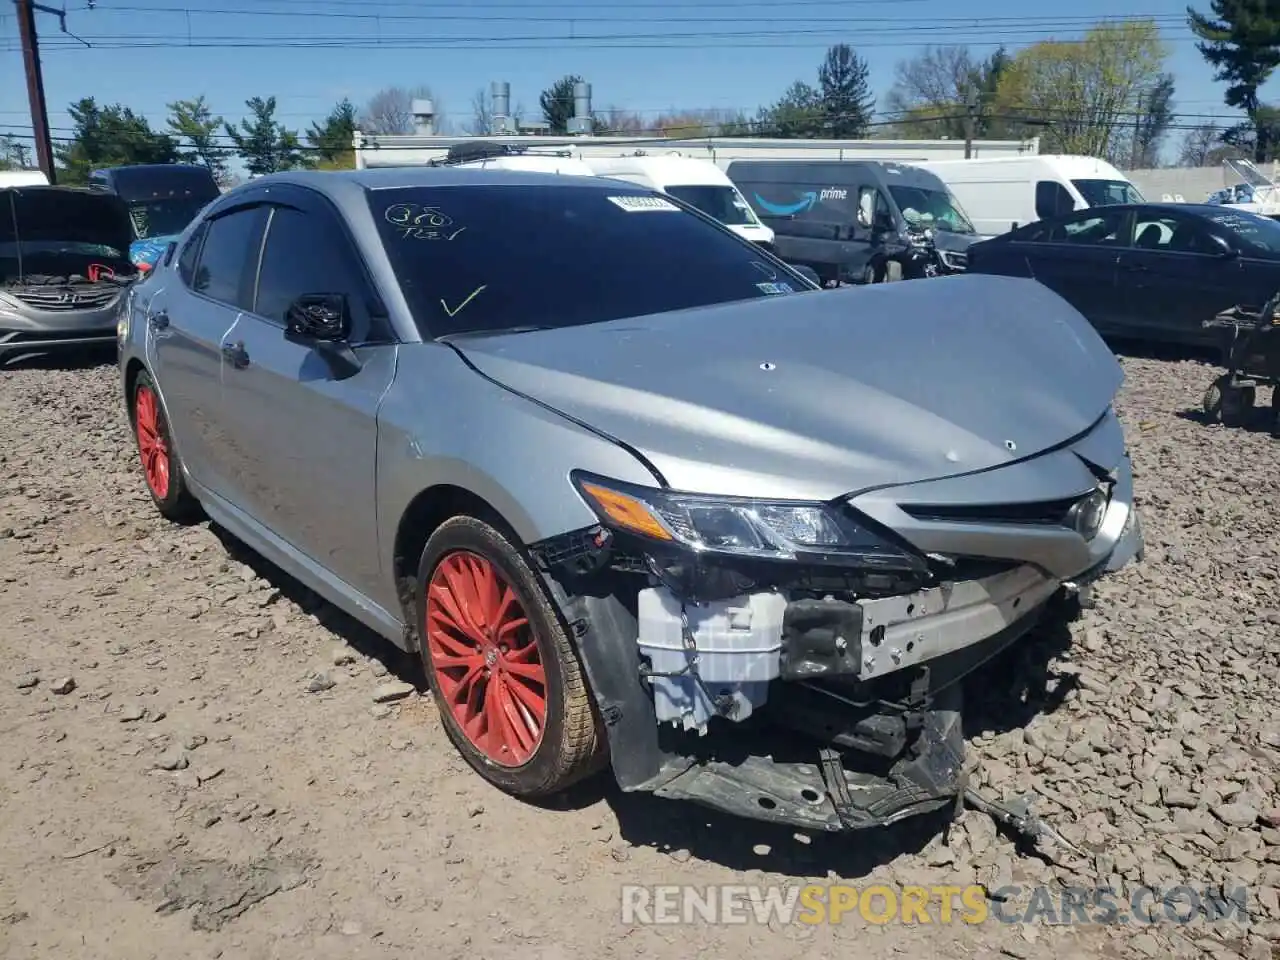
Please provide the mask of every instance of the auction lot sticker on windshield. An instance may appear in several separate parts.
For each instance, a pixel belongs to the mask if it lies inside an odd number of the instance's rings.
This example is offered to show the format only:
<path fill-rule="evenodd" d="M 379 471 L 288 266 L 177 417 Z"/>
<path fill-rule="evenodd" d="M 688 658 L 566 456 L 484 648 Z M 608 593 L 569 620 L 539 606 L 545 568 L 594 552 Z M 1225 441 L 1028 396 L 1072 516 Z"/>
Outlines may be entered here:
<path fill-rule="evenodd" d="M 671 211 L 679 212 L 680 208 L 669 201 L 659 197 L 633 196 L 611 196 L 606 198 L 623 210 L 628 212 Z"/>

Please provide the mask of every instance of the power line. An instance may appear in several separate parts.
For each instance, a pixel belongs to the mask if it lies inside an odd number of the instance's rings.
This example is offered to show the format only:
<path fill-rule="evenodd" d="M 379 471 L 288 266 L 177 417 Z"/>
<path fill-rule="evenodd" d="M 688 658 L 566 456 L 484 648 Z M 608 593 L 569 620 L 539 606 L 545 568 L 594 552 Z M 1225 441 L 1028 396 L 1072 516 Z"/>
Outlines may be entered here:
<path fill-rule="evenodd" d="M 178 38 L 148 42 L 93 42 L 93 48 L 99 50 L 188 49 L 339 50 L 415 50 L 419 51 L 534 50 L 570 51 L 575 50 L 695 50 L 826 49 L 831 45 L 830 34 L 824 31 L 812 31 L 814 38 L 771 39 L 762 33 L 757 39 L 716 38 L 704 35 L 682 38 L 677 42 L 631 38 L 624 35 L 605 40 L 599 37 L 455 38 L 453 42 L 443 42 L 439 35 L 395 39 L 338 37 L 301 39 L 233 37 L 213 42 Z M 1060 44 L 1081 44 L 1089 41 L 1046 36 L 1028 32 L 983 30 L 976 28 L 970 32 L 948 31 L 945 35 L 950 44 L 972 47 L 999 47 L 1019 43 L 1050 41 Z M 863 35 L 859 37 L 857 48 L 903 49 L 921 47 L 918 37 L 928 28 L 901 31 L 915 39 L 867 41 Z M 45 49 L 55 52 L 79 49 L 70 43 L 48 44 Z M 1164 37 L 1165 43 L 1189 43 L 1197 41 L 1193 34 L 1185 37 Z M 16 49 L 11 45 L 5 49 L 11 52 Z"/>
<path fill-rule="evenodd" d="M 976 43 L 1052 40 L 1067 43 L 1096 39 L 1122 41 L 1122 37 L 1054 38 L 1054 31 L 1089 31 L 1099 26 L 1149 25 L 1184 30 L 1187 40 L 1194 39 L 1181 16 L 1159 14 L 1110 18 L 1022 16 L 995 18 L 936 18 L 925 24 L 903 25 L 900 18 L 860 18 L 842 21 L 816 17 L 812 26 L 775 29 L 754 28 L 743 30 L 704 29 L 651 33 L 632 31 L 583 33 L 575 29 L 560 33 L 442 36 L 436 31 L 428 35 L 385 34 L 381 29 L 382 18 L 367 13 L 353 14 L 316 11 L 313 17 L 353 19 L 369 22 L 379 28 L 371 35 L 310 35 L 264 36 L 258 32 L 247 34 L 200 34 L 190 28 L 189 13 L 213 13 L 211 9 L 172 8 L 188 14 L 188 29 L 182 33 L 165 32 L 91 35 L 79 41 L 100 49 L 151 49 L 163 47 L 212 48 L 331 49 L 336 48 L 363 49 L 373 46 L 385 48 L 446 49 L 452 47 L 517 49 L 520 43 L 535 49 L 550 43 L 607 49 L 614 46 L 684 47 L 691 41 L 720 47 L 773 45 L 800 38 L 821 37 L 825 46 L 831 41 L 833 28 L 845 24 L 857 26 L 858 46 L 919 45 L 868 42 L 868 38 L 908 36 L 918 41 L 920 36 L 945 38 L 949 44 L 963 43 L 956 31 L 977 36 Z M 577 23 L 573 19 L 526 16 L 505 18 L 515 22 Z M 742 22 L 740 17 L 733 20 L 673 18 L 640 22 L 705 23 Z M 279 12 L 219 7 L 224 13 L 258 16 L 286 15 Z M 437 15 L 396 15 L 395 23 L 442 19 Z M 629 22 L 624 20 L 598 18 L 591 22 Z M 74 46 L 62 40 L 57 48 Z"/>
<path fill-rule="evenodd" d="M 732 16 L 634 17 L 629 15 L 599 16 L 571 14 L 551 15 L 518 15 L 413 13 L 409 14 L 371 12 L 362 6 L 360 12 L 308 11 L 304 14 L 291 10 L 269 10 L 239 7 L 164 7 L 122 6 L 112 3 L 111 12 L 140 12 L 186 16 L 213 16 L 274 17 L 401 22 L 449 22 L 582 23 L 742 23 L 742 14 Z M 1115 23 L 1162 21 L 1185 23 L 1186 16 L 1178 14 L 1122 14 L 1107 18 L 1092 16 L 931 17 L 930 24 L 967 23 L 989 23 L 1035 24 L 1040 23 L 1091 26 L 1100 22 Z M 875 22 L 901 22 L 901 17 L 834 17 L 822 15 L 789 16 L 791 22 L 814 21 L 828 26 L 845 25 L 859 26 Z M 898 0 L 902 3 L 927 3 L 935 0 Z M 883 4 L 889 0 L 874 0 Z"/>
<path fill-rule="evenodd" d="M 700 0 L 698 7 L 705 8 L 739 10 L 743 8 L 757 8 L 778 9 L 789 13 L 798 8 L 884 6 L 897 6 L 903 2 L 931 3 L 945 0 Z M 272 5 L 305 7 L 309 16 L 318 5 L 366 9 L 378 7 L 397 9 L 421 9 L 421 0 L 313 0 L 268 0 Z M 432 0 L 433 9 L 479 9 L 484 10 L 513 9 L 528 10 L 528 4 L 524 2 L 475 3 L 468 0 Z M 539 3 L 539 9 L 578 9 L 599 10 L 599 3 L 592 0 L 573 0 L 558 2 Z M 688 0 L 667 0 L 663 2 L 632 2 L 628 1 L 626 9 L 688 9 Z M 176 12 L 190 8 L 162 5 L 137 8 L 150 13 Z M 105 8 L 86 5 L 67 9 L 100 12 Z M 111 10 L 121 9 L 112 4 Z"/>

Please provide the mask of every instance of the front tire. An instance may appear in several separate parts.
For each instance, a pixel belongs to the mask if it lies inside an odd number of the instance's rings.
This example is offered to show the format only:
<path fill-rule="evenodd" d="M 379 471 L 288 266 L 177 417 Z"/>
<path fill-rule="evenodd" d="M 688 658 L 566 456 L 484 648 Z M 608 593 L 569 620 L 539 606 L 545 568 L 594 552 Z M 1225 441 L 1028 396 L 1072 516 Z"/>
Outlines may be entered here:
<path fill-rule="evenodd" d="M 158 392 L 150 375 L 144 371 L 138 374 L 133 386 L 130 407 L 130 417 L 139 454 L 144 478 L 151 499 L 162 516 L 173 522 L 186 523 L 198 518 L 201 513 L 199 503 L 186 487 L 182 463 L 171 434 L 168 419 Z"/>
<path fill-rule="evenodd" d="M 424 667 L 447 734 L 468 763 L 490 783 L 520 798 L 535 799 L 558 793 L 598 769 L 602 753 L 597 720 L 582 666 L 564 627 L 524 556 L 499 529 L 473 516 L 457 516 L 443 523 L 428 540 L 419 565 L 417 604 Z"/>

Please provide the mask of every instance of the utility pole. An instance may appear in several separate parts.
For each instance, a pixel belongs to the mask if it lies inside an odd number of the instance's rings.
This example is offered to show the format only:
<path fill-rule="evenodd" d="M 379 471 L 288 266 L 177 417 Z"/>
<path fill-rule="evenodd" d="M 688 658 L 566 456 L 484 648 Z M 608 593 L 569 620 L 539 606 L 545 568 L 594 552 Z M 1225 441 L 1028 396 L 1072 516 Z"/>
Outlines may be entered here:
<path fill-rule="evenodd" d="M 964 122 L 965 134 L 965 159 L 970 159 L 972 155 L 972 149 L 975 132 L 978 109 L 978 102 L 975 95 L 971 94 L 966 101 Z"/>
<path fill-rule="evenodd" d="M 1142 128 L 1144 91 L 1139 90 L 1137 94 L 1137 100 L 1135 105 L 1133 139 L 1131 149 L 1130 170 L 1138 169 L 1141 132 Z"/>
<path fill-rule="evenodd" d="M 15 0 L 19 33 L 21 39 L 36 152 L 39 165 L 51 185 L 56 182 L 56 177 L 44 90 L 35 22 L 35 4 L 30 0 Z"/>

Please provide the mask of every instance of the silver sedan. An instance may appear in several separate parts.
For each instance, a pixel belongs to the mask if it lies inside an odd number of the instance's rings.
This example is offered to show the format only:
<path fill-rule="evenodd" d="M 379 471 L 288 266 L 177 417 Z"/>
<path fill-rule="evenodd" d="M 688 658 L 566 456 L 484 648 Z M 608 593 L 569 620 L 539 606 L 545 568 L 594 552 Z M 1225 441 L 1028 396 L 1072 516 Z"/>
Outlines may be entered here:
<path fill-rule="evenodd" d="M 952 802 L 961 787 L 960 678 L 1049 618 L 1070 616 L 1070 596 L 1142 552 L 1124 436 L 1111 406 L 1122 376 L 1115 358 L 1073 307 L 1032 280 L 966 276 L 823 293 L 803 275 L 682 202 L 617 180 L 489 171 L 393 169 L 266 176 L 222 195 L 187 229 L 132 297 L 119 323 L 121 381 L 147 485 L 160 513 L 178 522 L 207 517 L 400 647 L 420 655 L 445 727 L 458 750 L 487 780 L 520 797 L 546 796 L 607 765 L 621 786 L 753 817 L 831 831 L 884 824 Z"/>

